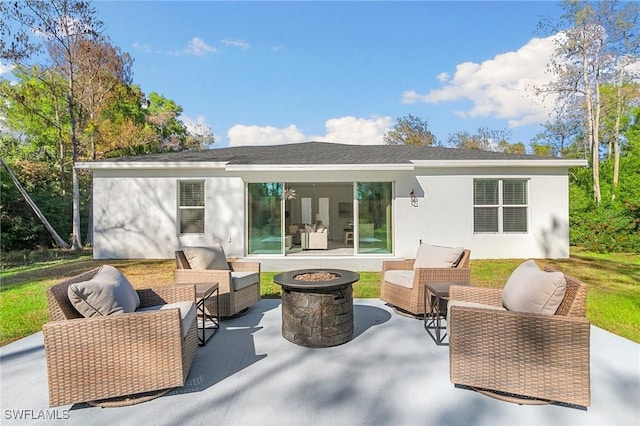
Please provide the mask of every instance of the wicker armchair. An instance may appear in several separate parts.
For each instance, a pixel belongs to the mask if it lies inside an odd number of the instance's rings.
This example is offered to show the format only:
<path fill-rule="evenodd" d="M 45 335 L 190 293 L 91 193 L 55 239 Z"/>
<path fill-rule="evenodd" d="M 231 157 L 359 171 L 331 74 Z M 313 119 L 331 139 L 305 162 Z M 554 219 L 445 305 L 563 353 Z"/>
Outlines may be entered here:
<path fill-rule="evenodd" d="M 555 315 L 547 315 L 488 309 L 477 307 L 456 306 L 453 301 L 462 301 L 502 307 L 502 289 L 455 286 L 450 287 L 449 339 L 450 359 L 450 378 L 452 383 L 469 387 L 512 402 L 523 403 L 557 402 L 586 407 L 590 405 L 590 324 L 585 317 L 587 285 L 575 278 L 565 274 L 566 294 Z M 550 267 L 545 267 L 546 271 L 555 271 Z"/>
<path fill-rule="evenodd" d="M 72 284 L 90 280 L 98 272 L 98 268 L 63 281 L 46 290 L 50 321 L 43 326 L 43 331 L 48 377 L 49 403 L 51 407 L 69 404 L 102 400 L 119 397 L 135 395 L 121 405 L 144 401 L 135 397 L 150 399 L 148 392 L 184 386 L 198 347 L 197 326 L 195 318 L 183 338 L 179 309 L 169 309 L 150 312 L 138 312 L 98 317 L 84 318 L 72 305 L 67 295 L 68 287 Z M 192 285 L 179 288 L 173 287 L 137 290 L 140 301 L 140 308 L 184 301 L 195 301 L 195 289 Z"/>
<path fill-rule="evenodd" d="M 228 318 L 243 313 L 250 307 L 261 300 L 259 276 L 260 272 L 260 262 L 241 262 L 228 260 L 229 270 L 192 269 L 183 251 L 178 249 L 175 253 L 177 268 L 174 272 L 174 285 L 209 283 L 218 283 L 219 293 L 220 318 Z M 254 272 L 258 274 L 258 282 L 239 289 L 234 289 L 234 272 Z M 212 297 L 211 303 L 206 307 L 210 314 L 217 315 Z"/>
<path fill-rule="evenodd" d="M 385 281 L 385 272 L 393 270 L 413 270 L 415 259 L 409 259 L 402 261 L 384 261 L 382 267 L 380 299 L 401 310 L 415 316 L 423 315 L 426 312 L 424 303 L 425 295 L 425 288 L 424 284 L 431 282 L 469 283 L 470 279 L 470 271 L 468 267 L 470 255 L 470 250 L 465 249 L 462 257 L 455 268 L 416 268 L 413 277 L 413 284 L 411 288 L 398 285 Z"/>

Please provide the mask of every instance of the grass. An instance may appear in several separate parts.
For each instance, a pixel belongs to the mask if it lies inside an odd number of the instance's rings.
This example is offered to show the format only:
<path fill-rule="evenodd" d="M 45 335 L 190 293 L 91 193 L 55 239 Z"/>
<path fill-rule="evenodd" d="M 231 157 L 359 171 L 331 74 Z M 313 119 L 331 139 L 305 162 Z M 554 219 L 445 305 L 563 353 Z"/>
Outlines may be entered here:
<path fill-rule="evenodd" d="M 5 256 L 0 274 L 0 346 L 34 333 L 41 330 L 48 317 L 45 293 L 46 288 L 65 278 L 70 277 L 107 263 L 116 267 L 124 273 L 135 288 L 143 288 L 173 285 L 174 260 L 117 260 L 101 261 L 92 259 L 89 251 L 76 254 L 65 253 L 53 255 Z M 587 317 L 595 325 L 636 342 L 640 343 L 640 256 L 621 254 L 604 255 L 573 249 L 571 259 L 539 261 L 539 265 L 549 263 L 566 273 L 577 277 L 588 284 Z M 522 259 L 502 259 L 498 260 L 474 260 L 470 261 L 472 285 L 488 287 L 502 287 L 515 267 L 521 263 Z M 360 272 L 360 279 L 354 286 L 354 298 L 379 298 L 380 272 Z M 275 272 L 262 272 L 261 277 L 261 291 L 264 298 L 279 298 L 281 288 L 272 282 Z"/>

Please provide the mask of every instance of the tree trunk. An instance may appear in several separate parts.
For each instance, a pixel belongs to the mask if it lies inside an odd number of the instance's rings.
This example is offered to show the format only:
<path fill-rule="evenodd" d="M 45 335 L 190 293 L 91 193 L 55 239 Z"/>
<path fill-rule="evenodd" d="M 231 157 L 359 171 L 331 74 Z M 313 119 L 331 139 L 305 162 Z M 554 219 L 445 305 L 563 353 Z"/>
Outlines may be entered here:
<path fill-rule="evenodd" d="M 78 159 L 78 144 L 76 132 L 76 128 L 73 95 L 73 78 L 70 72 L 67 101 L 68 105 L 71 131 L 72 157 L 72 174 L 73 196 L 72 238 L 72 250 L 77 251 L 82 250 L 80 227 L 80 207 L 79 184 L 79 173 L 76 168 L 76 164 Z"/>
<path fill-rule="evenodd" d="M 593 96 L 589 79 L 589 59 L 587 49 L 583 47 L 582 58 L 582 67 L 586 106 L 587 116 L 587 128 L 589 145 L 591 153 L 594 197 L 596 204 L 600 204 L 601 198 L 599 175 L 599 146 L 597 122 L 597 118 L 594 113 Z M 582 34 L 583 42 L 583 46 L 587 36 L 583 30 Z"/>
<path fill-rule="evenodd" d="M 613 140 L 614 164 L 613 169 L 613 175 L 611 195 L 611 201 L 615 200 L 619 179 L 620 157 L 619 140 L 622 110 L 622 100 L 623 95 L 622 90 L 624 66 L 622 66 L 619 72 L 616 105 L 616 112 L 614 133 Z"/>
<path fill-rule="evenodd" d="M 0 158 L 0 162 L 23 197 L 50 234 L 58 246 L 65 249 L 69 248 L 69 244 L 63 240 L 51 225 L 35 203 L 28 194 L 6 163 Z"/>

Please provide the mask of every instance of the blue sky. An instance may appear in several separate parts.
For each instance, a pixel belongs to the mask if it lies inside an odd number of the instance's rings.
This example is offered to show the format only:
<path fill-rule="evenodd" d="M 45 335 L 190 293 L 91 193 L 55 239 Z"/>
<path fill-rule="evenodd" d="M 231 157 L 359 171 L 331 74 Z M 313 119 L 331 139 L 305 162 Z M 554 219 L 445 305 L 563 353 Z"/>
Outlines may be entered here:
<path fill-rule="evenodd" d="M 102 1 L 94 3 L 113 43 L 134 57 L 133 78 L 146 94 L 154 91 L 174 100 L 184 108 L 183 121 L 210 126 L 216 137 L 215 147 L 299 142 L 313 140 L 365 144 L 382 143 L 382 135 L 394 125 L 397 118 L 410 114 L 428 120 L 429 128 L 444 143 L 450 134 L 461 131 L 475 132 L 479 126 L 512 130 L 512 142 L 529 142 L 547 118 L 544 106 L 536 102 L 528 86 L 546 81 L 544 71 L 553 43 L 536 29 L 540 18 L 558 19 L 562 11 L 557 2 L 542 1 L 522 2 L 252 2 Z"/>

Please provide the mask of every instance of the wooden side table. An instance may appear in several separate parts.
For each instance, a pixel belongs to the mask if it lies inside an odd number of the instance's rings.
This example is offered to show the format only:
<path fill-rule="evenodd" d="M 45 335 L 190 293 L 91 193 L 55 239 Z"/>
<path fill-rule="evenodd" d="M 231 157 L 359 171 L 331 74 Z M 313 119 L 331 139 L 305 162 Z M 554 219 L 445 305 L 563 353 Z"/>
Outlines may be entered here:
<path fill-rule="evenodd" d="M 465 282 L 437 282 L 435 283 L 425 283 L 424 304 L 428 309 L 424 316 L 424 327 L 437 345 L 449 345 L 444 342 L 446 335 L 446 325 L 447 303 L 449 296 L 449 289 L 451 285 L 459 285 L 468 286 L 469 284 Z"/>
<path fill-rule="evenodd" d="M 199 346 L 204 346 L 213 336 L 219 328 L 220 321 L 219 318 L 219 292 L 218 283 L 214 283 L 210 284 L 196 284 L 196 301 L 197 315 L 201 315 L 198 324 L 198 329 L 202 334 L 198 334 Z M 206 304 L 208 301 L 215 293 L 216 315 L 211 315 L 206 312 Z M 206 332 L 207 328 L 214 331 L 207 337 Z M 209 321 L 210 325 L 207 325 L 207 321 Z"/>

